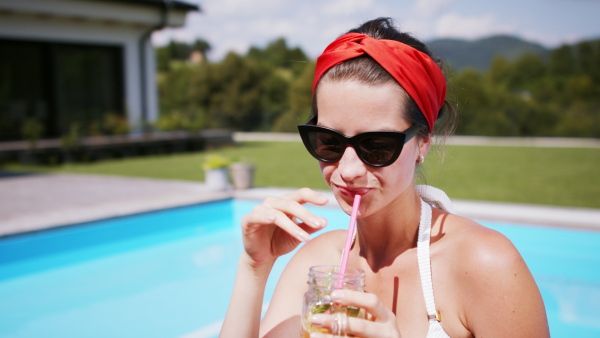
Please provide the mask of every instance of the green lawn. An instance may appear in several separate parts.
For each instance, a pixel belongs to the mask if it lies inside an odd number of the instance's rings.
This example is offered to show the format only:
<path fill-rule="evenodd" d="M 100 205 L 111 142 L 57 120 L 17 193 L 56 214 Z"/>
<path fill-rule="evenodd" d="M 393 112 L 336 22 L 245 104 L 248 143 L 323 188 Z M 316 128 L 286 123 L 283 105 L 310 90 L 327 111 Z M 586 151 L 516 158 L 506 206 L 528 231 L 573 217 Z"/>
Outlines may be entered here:
<path fill-rule="evenodd" d="M 422 170 L 427 183 L 445 190 L 451 198 L 462 199 L 600 208 L 600 149 L 456 146 L 447 146 L 445 162 L 440 163 L 435 150 L 431 152 Z M 58 167 L 36 167 L 17 165 L 4 166 L 4 170 L 68 172 L 203 181 L 202 160 L 207 153 L 218 153 L 230 158 L 241 158 L 257 164 L 255 186 L 299 187 L 308 186 L 317 189 L 327 189 L 315 160 L 310 157 L 300 142 L 248 142 L 239 147 L 222 149 L 205 153 L 171 155 L 107 161 L 89 164 L 71 164 Z"/>
<path fill-rule="evenodd" d="M 446 157 L 443 165 L 438 161 L 430 161 L 426 163 L 425 172 L 428 183 L 444 190 L 453 198 L 492 201 L 600 208 L 600 149 L 562 148 L 505 147 L 450 146 L 446 150 Z"/>

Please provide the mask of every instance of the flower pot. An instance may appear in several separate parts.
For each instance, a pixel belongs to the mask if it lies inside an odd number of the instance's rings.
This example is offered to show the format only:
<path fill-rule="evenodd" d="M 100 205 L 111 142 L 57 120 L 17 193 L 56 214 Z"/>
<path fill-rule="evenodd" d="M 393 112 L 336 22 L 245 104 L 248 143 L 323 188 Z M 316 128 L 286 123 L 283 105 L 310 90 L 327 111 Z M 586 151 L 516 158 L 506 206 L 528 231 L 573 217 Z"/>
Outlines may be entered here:
<path fill-rule="evenodd" d="M 253 185 L 255 166 L 251 164 L 245 163 L 232 163 L 229 167 L 230 172 L 234 188 L 237 189 L 247 189 L 252 187 Z"/>
<path fill-rule="evenodd" d="M 205 169 L 205 183 L 210 190 L 220 191 L 228 189 L 228 177 L 226 168 L 217 168 L 215 169 Z"/>

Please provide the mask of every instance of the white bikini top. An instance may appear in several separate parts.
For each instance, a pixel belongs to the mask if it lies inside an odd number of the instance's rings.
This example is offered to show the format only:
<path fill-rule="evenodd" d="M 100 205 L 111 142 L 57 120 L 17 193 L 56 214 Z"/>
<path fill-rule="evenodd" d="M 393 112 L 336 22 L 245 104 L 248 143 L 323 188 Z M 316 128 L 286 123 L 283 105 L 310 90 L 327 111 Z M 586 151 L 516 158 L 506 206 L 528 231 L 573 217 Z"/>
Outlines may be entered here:
<path fill-rule="evenodd" d="M 434 298 L 431 269 L 430 254 L 430 240 L 432 213 L 431 205 L 448 212 L 454 213 L 454 210 L 448 197 L 443 191 L 433 187 L 424 185 L 420 185 L 415 187 L 421 196 L 421 213 L 418 236 L 417 251 L 418 263 L 422 288 L 425 300 L 429 323 L 429 328 L 426 338 L 449 338 L 449 335 L 445 332 L 440 323 L 442 319 L 441 315 L 436 309 Z"/>

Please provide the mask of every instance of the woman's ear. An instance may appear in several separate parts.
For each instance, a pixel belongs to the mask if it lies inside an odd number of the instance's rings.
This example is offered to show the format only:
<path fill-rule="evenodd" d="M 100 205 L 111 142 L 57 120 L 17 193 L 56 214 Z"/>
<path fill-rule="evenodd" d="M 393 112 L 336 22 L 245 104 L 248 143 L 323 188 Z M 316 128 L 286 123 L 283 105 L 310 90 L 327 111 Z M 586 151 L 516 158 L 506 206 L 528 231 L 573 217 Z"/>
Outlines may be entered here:
<path fill-rule="evenodd" d="M 421 162 L 426 158 L 431 145 L 431 134 L 428 135 L 428 136 L 424 138 L 420 138 L 418 142 L 419 151 L 419 155 L 423 157 L 422 158 Z"/>

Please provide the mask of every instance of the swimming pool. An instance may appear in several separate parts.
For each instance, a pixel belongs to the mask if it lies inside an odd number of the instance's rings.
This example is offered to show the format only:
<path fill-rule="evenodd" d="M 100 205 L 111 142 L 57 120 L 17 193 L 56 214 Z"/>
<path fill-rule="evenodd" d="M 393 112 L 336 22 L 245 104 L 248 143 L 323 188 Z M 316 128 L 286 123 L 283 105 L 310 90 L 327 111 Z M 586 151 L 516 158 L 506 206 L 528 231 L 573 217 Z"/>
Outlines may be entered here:
<path fill-rule="evenodd" d="M 30 234 L 0 239 L 0 337 L 186 337 L 217 337 L 228 304 L 238 258 L 241 253 L 241 241 L 238 224 L 241 216 L 250 211 L 256 201 L 228 200 L 110 219 Z M 553 337 L 600 337 L 600 232 L 526 226 L 512 226 L 482 221 L 485 225 L 504 232 L 518 247 L 536 278 L 545 301 Z M 348 216 L 336 209 L 314 208 L 315 212 L 331 220 L 329 229 L 347 227 Z M 274 287 L 277 277 L 290 256 L 278 260 L 267 286 L 266 303 Z"/>

